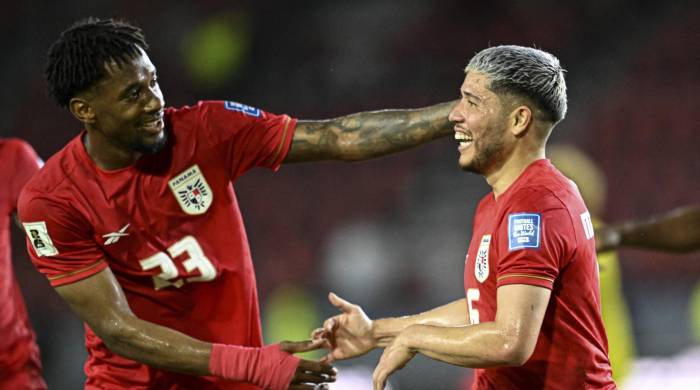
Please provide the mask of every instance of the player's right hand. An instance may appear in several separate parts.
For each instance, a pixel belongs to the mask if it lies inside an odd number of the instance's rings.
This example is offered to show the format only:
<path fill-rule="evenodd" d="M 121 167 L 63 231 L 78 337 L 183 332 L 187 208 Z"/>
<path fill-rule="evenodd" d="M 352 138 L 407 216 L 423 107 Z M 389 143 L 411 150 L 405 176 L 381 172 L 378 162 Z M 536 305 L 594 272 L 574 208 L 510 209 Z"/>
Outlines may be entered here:
<path fill-rule="evenodd" d="M 326 320 L 323 327 L 317 329 L 312 332 L 312 340 L 323 340 L 327 343 L 325 347 L 329 349 L 328 354 L 320 361 L 331 362 L 351 358 L 363 355 L 367 353 L 377 346 L 372 333 L 373 322 L 364 312 L 360 306 L 351 303 L 339 297 L 333 293 L 329 293 L 328 297 L 331 304 L 338 308 L 342 313 Z"/>
<path fill-rule="evenodd" d="M 324 362 L 313 361 L 301 359 L 298 365 L 294 375 L 290 381 L 289 390 L 313 390 L 328 389 L 326 383 L 335 382 L 337 371 L 333 366 Z M 280 343 L 280 349 L 288 353 L 292 354 L 311 351 L 321 348 L 326 344 L 323 340 L 308 340 L 306 341 L 294 342 L 286 341 Z"/>

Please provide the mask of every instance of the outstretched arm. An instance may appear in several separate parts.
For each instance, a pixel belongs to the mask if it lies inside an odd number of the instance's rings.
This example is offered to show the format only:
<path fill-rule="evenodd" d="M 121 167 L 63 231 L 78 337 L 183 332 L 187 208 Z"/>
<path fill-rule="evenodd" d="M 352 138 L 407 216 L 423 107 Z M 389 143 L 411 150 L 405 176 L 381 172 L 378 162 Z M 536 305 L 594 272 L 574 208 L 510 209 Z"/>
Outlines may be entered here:
<path fill-rule="evenodd" d="M 350 161 L 363 160 L 398 152 L 452 133 L 452 126 L 447 117 L 455 102 L 447 102 L 420 109 L 398 110 L 386 110 L 358 113 L 333 119 L 313 121 L 298 120 L 291 148 L 284 162 L 301 162 L 323 160 L 337 160 Z"/>
<path fill-rule="evenodd" d="M 108 268 L 88 278 L 71 284 L 57 287 L 57 291 L 79 317 L 86 322 L 112 352 L 130 359 L 155 367 L 192 375 L 216 375 L 232 380 L 251 382 L 260 386 L 278 389 L 314 389 L 314 384 L 333 380 L 335 375 L 332 367 L 320 363 L 301 360 L 297 363 L 288 354 L 314 349 L 320 346 L 318 342 L 281 343 L 278 351 L 268 347 L 251 348 L 214 344 L 198 340 L 171 329 L 139 319 L 131 312 L 121 287 Z M 239 369 L 253 361 L 254 357 L 260 367 L 262 361 L 270 361 L 269 370 L 262 372 L 256 367 L 250 366 L 245 374 Z"/>
<path fill-rule="evenodd" d="M 329 293 L 329 301 L 340 310 L 341 314 L 327 319 L 324 323 L 324 327 L 316 330 L 312 335 L 313 339 L 326 338 L 329 342 L 329 352 L 325 359 L 329 361 L 342 360 L 360 356 L 376 348 L 389 346 L 396 336 L 409 326 L 417 324 L 426 324 L 444 326 L 453 326 L 464 325 L 467 321 L 467 307 L 465 299 L 461 299 L 448 304 L 420 314 L 401 317 L 372 320 L 366 315 L 360 306 L 351 303 L 339 297 L 333 293 Z"/>
<path fill-rule="evenodd" d="M 373 377 L 375 390 L 382 390 L 389 375 L 405 366 L 416 353 L 422 353 L 434 359 L 461 366 L 470 367 L 518 366 L 524 364 L 530 357 L 534 351 L 541 326 L 551 294 L 550 290 L 542 287 L 515 284 L 499 287 L 497 291 L 497 311 L 495 321 L 465 326 L 450 327 L 430 325 L 413 325 L 405 329 L 385 350 L 375 370 Z"/>
<path fill-rule="evenodd" d="M 672 252 L 688 252 L 700 249 L 700 205 L 695 205 L 678 208 L 661 214 L 655 215 L 643 220 L 631 221 L 605 226 L 595 230 L 597 251 L 611 250 L 621 247 L 634 247 Z"/>

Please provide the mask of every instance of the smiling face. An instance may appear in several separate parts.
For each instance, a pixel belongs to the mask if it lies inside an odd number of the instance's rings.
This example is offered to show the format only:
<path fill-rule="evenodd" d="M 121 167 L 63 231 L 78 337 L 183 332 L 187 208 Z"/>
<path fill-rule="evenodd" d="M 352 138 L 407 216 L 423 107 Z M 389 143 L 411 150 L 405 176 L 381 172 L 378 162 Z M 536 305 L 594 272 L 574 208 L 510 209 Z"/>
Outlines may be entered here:
<path fill-rule="evenodd" d="M 463 170 L 486 175 L 499 167 L 503 161 L 509 145 L 506 138 L 507 130 L 507 113 L 499 96 L 489 89 L 490 81 L 489 77 L 482 73 L 469 70 L 460 89 L 461 99 L 449 114 L 449 120 L 454 123 L 455 138 L 459 143 L 459 165 Z"/>
<path fill-rule="evenodd" d="M 91 138 L 101 138 L 106 145 L 125 153 L 154 153 L 160 150 L 167 142 L 163 119 L 164 99 L 157 81 L 156 70 L 146 53 L 140 49 L 141 55 L 119 66 L 113 63 L 106 65 L 107 75 L 87 91 L 78 101 L 83 101 L 83 105 L 77 104 L 78 117 L 87 125 Z"/>

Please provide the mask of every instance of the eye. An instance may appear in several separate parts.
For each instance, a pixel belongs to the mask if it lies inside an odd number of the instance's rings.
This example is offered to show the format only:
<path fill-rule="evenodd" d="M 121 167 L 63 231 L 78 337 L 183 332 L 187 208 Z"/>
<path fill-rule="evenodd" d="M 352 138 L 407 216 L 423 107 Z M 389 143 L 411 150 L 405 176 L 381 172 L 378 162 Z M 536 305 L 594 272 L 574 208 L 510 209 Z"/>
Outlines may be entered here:
<path fill-rule="evenodd" d="M 127 96 L 127 100 L 131 101 L 135 101 L 138 100 L 139 96 L 140 95 L 139 90 L 132 90 Z"/>
<path fill-rule="evenodd" d="M 158 80 L 157 76 L 154 75 L 150 82 L 150 86 L 153 87 L 155 87 L 157 84 Z"/>
<path fill-rule="evenodd" d="M 469 106 L 472 107 L 476 107 L 476 103 L 475 103 L 472 101 L 469 100 L 467 101 Z"/>

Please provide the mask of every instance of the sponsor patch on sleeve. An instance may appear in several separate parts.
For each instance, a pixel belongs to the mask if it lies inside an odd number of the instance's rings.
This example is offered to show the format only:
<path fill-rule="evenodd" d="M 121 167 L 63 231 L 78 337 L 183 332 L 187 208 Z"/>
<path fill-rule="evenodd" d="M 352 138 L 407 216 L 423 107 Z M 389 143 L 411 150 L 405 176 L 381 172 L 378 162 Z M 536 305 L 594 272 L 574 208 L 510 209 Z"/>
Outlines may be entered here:
<path fill-rule="evenodd" d="M 40 221 L 38 222 L 31 222 L 22 224 L 29 240 L 36 253 L 39 257 L 46 256 L 53 256 L 59 253 L 53 244 L 44 221 Z"/>
<path fill-rule="evenodd" d="M 232 101 L 224 101 L 224 105 L 227 110 L 236 111 L 240 112 L 246 115 L 254 117 L 258 117 L 261 115 L 261 111 L 257 108 L 253 107 L 247 105 Z"/>
<path fill-rule="evenodd" d="M 509 251 L 526 248 L 540 248 L 540 215 L 535 213 L 513 213 L 508 216 Z"/>

